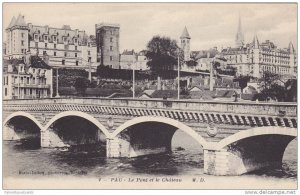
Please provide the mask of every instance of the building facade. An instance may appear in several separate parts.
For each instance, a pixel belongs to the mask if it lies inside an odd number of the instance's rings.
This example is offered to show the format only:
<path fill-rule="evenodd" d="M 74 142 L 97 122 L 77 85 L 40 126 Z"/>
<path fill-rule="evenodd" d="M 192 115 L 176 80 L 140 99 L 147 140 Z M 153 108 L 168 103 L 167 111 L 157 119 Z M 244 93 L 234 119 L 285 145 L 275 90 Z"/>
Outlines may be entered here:
<path fill-rule="evenodd" d="M 119 54 L 120 54 L 119 49 L 119 38 L 120 24 L 115 24 L 101 23 L 95 25 L 96 33 L 97 56 L 97 60 L 101 65 L 108 66 L 114 69 L 119 69 L 120 67 L 119 61 L 120 63 Z"/>
<path fill-rule="evenodd" d="M 222 50 L 221 54 L 227 61 L 227 65 L 230 66 L 235 67 L 237 71 L 237 75 L 247 75 L 259 78 L 267 71 L 270 72 L 285 76 L 297 76 L 297 56 L 296 52 L 292 43 L 289 44 L 288 48 L 281 49 L 277 47 L 274 43 L 268 40 L 260 44 L 258 40 L 257 36 L 254 36 L 252 43 L 236 48 L 227 48 Z"/>
<path fill-rule="evenodd" d="M 6 59 L 18 58 L 22 58 L 27 51 L 30 51 L 32 55 L 42 56 L 47 55 L 49 56 L 49 65 L 58 68 L 90 69 L 95 70 L 99 64 L 97 61 L 97 53 L 96 40 L 94 36 L 89 36 L 83 31 L 76 29 L 71 29 L 70 25 L 65 25 L 61 28 L 48 27 L 47 25 L 43 26 L 34 25 L 30 23 L 26 24 L 24 16 L 19 15 L 17 19 L 13 17 L 6 31 L 7 34 Z"/>
<path fill-rule="evenodd" d="M 133 66 L 136 66 L 137 60 L 137 55 L 134 50 L 124 50 L 122 54 L 120 54 L 120 69 L 132 69 Z M 136 67 L 135 68 L 136 70 Z"/>
<path fill-rule="evenodd" d="M 4 67 L 3 78 L 3 99 L 9 99 L 46 98 L 52 97 L 53 92 L 52 83 L 52 71 L 51 67 L 46 64 L 40 57 L 36 56 L 31 56 L 28 54 L 22 59 L 16 59 L 4 60 L 3 69 Z"/>
<path fill-rule="evenodd" d="M 145 55 L 145 51 L 141 51 L 137 53 L 133 50 L 124 50 L 122 54 L 120 54 L 120 69 L 132 69 L 133 66 L 135 69 L 136 70 L 150 70 L 150 69 L 147 64 L 148 60 L 146 56 Z"/>
<path fill-rule="evenodd" d="M 247 75 L 252 76 L 258 78 L 262 76 L 266 71 L 289 77 L 297 77 L 297 56 L 296 52 L 292 43 L 290 42 L 287 48 L 279 48 L 272 42 L 268 40 L 264 42 L 260 43 L 258 39 L 257 35 L 255 35 L 252 42 L 247 44 L 244 43 L 244 35 L 242 29 L 241 19 L 239 16 L 238 28 L 235 40 L 236 47 L 229 47 L 221 51 L 221 55 L 227 60 L 227 65 L 230 66 L 235 67 L 237 71 L 237 75 Z"/>

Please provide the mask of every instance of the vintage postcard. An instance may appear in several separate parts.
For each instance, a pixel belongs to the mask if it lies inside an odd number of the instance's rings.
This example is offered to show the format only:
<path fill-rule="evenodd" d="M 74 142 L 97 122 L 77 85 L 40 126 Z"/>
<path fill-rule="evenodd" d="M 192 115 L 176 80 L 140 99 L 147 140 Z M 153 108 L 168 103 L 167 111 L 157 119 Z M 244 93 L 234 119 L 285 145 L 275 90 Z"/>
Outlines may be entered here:
<path fill-rule="evenodd" d="M 282 190 L 286 194 L 294 194 L 298 184 L 297 127 L 297 68 L 298 64 L 297 37 L 297 3 L 10 3 L 3 3 L 2 44 L 2 85 L 3 189 L 7 190 L 24 189 L 248 189 L 271 189 Z"/>

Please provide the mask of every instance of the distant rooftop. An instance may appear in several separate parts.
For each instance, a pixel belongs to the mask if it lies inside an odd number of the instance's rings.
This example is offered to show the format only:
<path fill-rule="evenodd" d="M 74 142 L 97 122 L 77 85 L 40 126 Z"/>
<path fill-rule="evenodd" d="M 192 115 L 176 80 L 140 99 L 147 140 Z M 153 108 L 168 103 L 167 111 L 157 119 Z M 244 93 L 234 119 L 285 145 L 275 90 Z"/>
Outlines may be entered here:
<path fill-rule="evenodd" d="M 96 29 L 97 28 L 106 27 L 115 27 L 120 28 L 120 24 L 108 23 L 98 23 L 100 24 L 95 24 Z"/>

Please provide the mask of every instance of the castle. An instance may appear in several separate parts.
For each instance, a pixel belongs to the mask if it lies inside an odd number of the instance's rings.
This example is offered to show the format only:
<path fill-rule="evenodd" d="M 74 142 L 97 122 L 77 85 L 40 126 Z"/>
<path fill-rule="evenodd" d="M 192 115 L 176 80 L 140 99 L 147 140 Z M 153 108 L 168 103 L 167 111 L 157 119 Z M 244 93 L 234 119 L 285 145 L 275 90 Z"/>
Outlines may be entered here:
<path fill-rule="evenodd" d="M 36 55 L 43 58 L 47 55 L 48 63 L 51 67 L 58 68 L 87 69 L 91 68 L 94 72 L 99 64 L 106 65 L 115 68 L 119 68 L 119 25 L 105 24 L 107 23 L 96 24 L 95 28 L 96 30 L 96 35 L 87 35 L 85 31 L 77 29 L 73 29 L 68 25 L 64 25 L 60 28 L 45 26 L 34 25 L 30 23 L 26 24 L 24 16 L 20 15 L 17 18 L 13 17 L 9 25 L 6 29 L 7 38 L 5 46 L 6 46 L 4 56 L 5 59 L 19 59 L 24 57 L 29 51 L 31 55 Z"/>

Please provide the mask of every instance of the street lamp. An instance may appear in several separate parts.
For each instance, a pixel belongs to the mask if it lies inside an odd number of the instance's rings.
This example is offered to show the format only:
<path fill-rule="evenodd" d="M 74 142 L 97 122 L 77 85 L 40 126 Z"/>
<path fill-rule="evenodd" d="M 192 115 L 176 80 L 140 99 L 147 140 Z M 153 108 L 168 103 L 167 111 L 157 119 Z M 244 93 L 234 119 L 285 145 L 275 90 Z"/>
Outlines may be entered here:
<path fill-rule="evenodd" d="M 57 67 L 56 76 L 56 96 L 54 97 L 59 98 L 60 96 L 59 97 L 58 87 L 58 75 L 59 77 L 58 73 L 58 69 Z"/>
<path fill-rule="evenodd" d="M 133 58 L 132 68 L 133 72 L 133 87 L 132 85 L 133 98 L 135 98 L 135 62 Z"/>
<path fill-rule="evenodd" d="M 177 98 L 179 101 L 180 97 L 180 59 L 179 61 L 180 53 L 178 49 L 178 94 Z"/>

